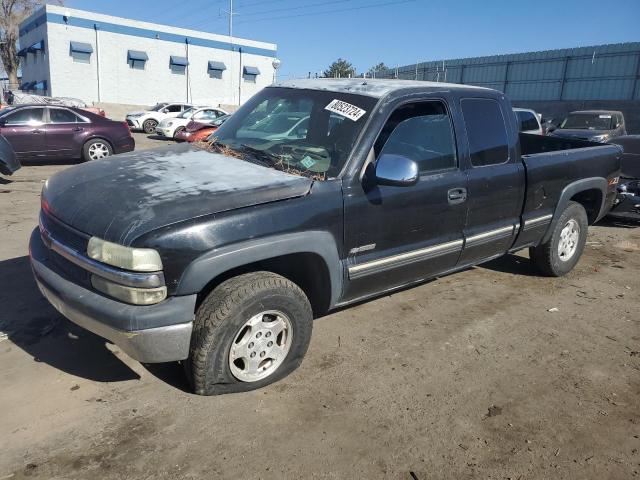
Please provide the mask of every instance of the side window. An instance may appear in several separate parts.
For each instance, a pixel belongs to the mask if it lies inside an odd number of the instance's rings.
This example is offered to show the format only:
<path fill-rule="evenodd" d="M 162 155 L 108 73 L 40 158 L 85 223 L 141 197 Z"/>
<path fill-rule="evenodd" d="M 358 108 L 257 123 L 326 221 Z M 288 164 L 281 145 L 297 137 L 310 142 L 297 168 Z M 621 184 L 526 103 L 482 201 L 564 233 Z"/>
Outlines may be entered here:
<path fill-rule="evenodd" d="M 180 105 L 167 105 L 169 106 L 165 107 L 165 111 L 168 113 L 176 113 L 181 112 L 182 108 L 182 106 Z"/>
<path fill-rule="evenodd" d="M 76 114 L 66 109 L 50 108 L 49 110 L 50 122 L 54 124 L 63 123 L 76 123 L 81 121 Z"/>
<path fill-rule="evenodd" d="M 383 154 L 390 154 L 401 155 L 415 161 L 418 165 L 420 173 L 424 173 L 457 167 L 457 156 L 451 120 L 444 104 L 438 101 L 431 101 L 406 105 L 399 108 L 393 113 L 383 128 L 375 144 L 374 149 L 377 158 Z"/>
<path fill-rule="evenodd" d="M 462 99 L 461 104 L 469 144 L 472 166 L 477 167 L 506 163 L 509 159 L 509 150 L 505 122 L 498 102 L 492 99 Z"/>
<path fill-rule="evenodd" d="M 33 125 L 42 123 L 44 110 L 43 108 L 28 108 L 26 109 L 22 109 L 12 114 L 7 115 L 4 118 L 6 122 L 6 125 Z"/>
<path fill-rule="evenodd" d="M 525 131 L 536 130 L 539 128 L 537 120 L 534 115 L 530 112 L 526 111 L 517 111 L 516 113 L 519 121 L 520 127 L 520 131 Z"/>

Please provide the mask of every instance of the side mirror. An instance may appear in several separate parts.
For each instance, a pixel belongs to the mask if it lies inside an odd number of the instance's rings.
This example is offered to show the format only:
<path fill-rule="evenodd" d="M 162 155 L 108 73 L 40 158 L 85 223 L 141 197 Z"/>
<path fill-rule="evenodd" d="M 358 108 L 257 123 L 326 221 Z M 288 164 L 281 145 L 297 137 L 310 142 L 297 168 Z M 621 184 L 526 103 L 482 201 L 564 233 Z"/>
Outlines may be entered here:
<path fill-rule="evenodd" d="M 412 186 L 416 184 L 419 176 L 418 165 L 412 160 L 404 156 L 393 154 L 382 154 L 378 160 L 375 167 L 375 175 L 376 181 L 379 185 L 398 186 Z"/>

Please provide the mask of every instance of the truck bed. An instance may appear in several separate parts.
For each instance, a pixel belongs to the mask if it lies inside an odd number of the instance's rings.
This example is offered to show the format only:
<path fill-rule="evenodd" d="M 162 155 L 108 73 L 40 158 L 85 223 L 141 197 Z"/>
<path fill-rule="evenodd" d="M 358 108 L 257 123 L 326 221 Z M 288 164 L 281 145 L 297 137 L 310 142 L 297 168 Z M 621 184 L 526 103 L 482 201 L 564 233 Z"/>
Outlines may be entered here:
<path fill-rule="evenodd" d="M 522 215 L 522 228 L 513 250 L 540 243 L 550 233 L 549 222 L 557 211 L 562 211 L 572 197 L 570 189 L 577 183 L 594 187 L 579 195 L 593 208 L 587 209 L 590 225 L 600 219 L 611 207 L 616 196 L 615 185 L 609 182 L 620 175 L 620 161 L 622 149 L 618 146 L 577 140 L 540 136 L 520 133 L 521 156 L 526 172 L 526 183 L 525 200 Z M 603 188 L 607 196 L 602 199 Z M 536 221 L 545 218 L 549 221 Z"/>

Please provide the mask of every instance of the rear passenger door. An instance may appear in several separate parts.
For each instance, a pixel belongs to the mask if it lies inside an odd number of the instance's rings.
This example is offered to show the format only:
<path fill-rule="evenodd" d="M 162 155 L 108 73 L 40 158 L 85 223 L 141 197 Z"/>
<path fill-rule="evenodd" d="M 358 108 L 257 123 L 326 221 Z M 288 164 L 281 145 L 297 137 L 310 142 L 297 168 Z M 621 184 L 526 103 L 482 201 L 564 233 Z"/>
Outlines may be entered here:
<path fill-rule="evenodd" d="M 81 154 L 82 146 L 87 134 L 86 128 L 89 126 L 88 120 L 80 117 L 70 110 L 62 107 L 48 107 L 48 120 L 46 128 L 46 139 L 48 155 L 57 158 L 78 158 Z"/>
<path fill-rule="evenodd" d="M 518 131 L 516 131 L 513 112 L 506 110 L 506 103 L 492 98 L 463 98 L 460 103 L 461 111 L 463 116 L 469 150 L 467 170 L 468 182 L 468 203 L 467 219 L 464 231 L 465 244 L 459 264 L 464 265 L 487 259 L 504 254 L 511 246 L 518 230 L 524 195 L 525 173 L 516 148 Z"/>

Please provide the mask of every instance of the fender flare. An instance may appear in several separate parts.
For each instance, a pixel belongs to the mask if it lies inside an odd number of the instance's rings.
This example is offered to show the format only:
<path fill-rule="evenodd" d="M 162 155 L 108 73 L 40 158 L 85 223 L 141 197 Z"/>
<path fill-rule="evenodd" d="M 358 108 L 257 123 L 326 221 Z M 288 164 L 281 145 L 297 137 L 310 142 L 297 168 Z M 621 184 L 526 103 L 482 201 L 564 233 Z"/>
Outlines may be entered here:
<path fill-rule="evenodd" d="M 216 248 L 202 255 L 191 262 L 185 270 L 179 282 L 176 295 L 187 295 L 201 292 L 214 278 L 232 269 L 256 262 L 290 254 L 301 253 L 310 253 L 319 255 L 326 264 L 331 284 L 330 309 L 337 303 L 342 293 L 344 277 L 343 266 L 338 253 L 337 244 L 333 235 L 325 231 L 311 231 L 285 234 L 249 240 L 220 248 Z"/>
<path fill-rule="evenodd" d="M 546 243 L 550 238 L 554 230 L 559 217 L 563 213 L 572 197 L 578 193 L 589 190 L 598 189 L 602 194 L 601 205 L 597 216 L 596 221 L 603 217 L 605 213 L 606 203 L 606 195 L 608 183 L 606 179 L 602 177 L 593 177 L 575 181 L 567 185 L 562 191 L 555 209 L 552 220 L 543 238 L 541 243 Z"/>

